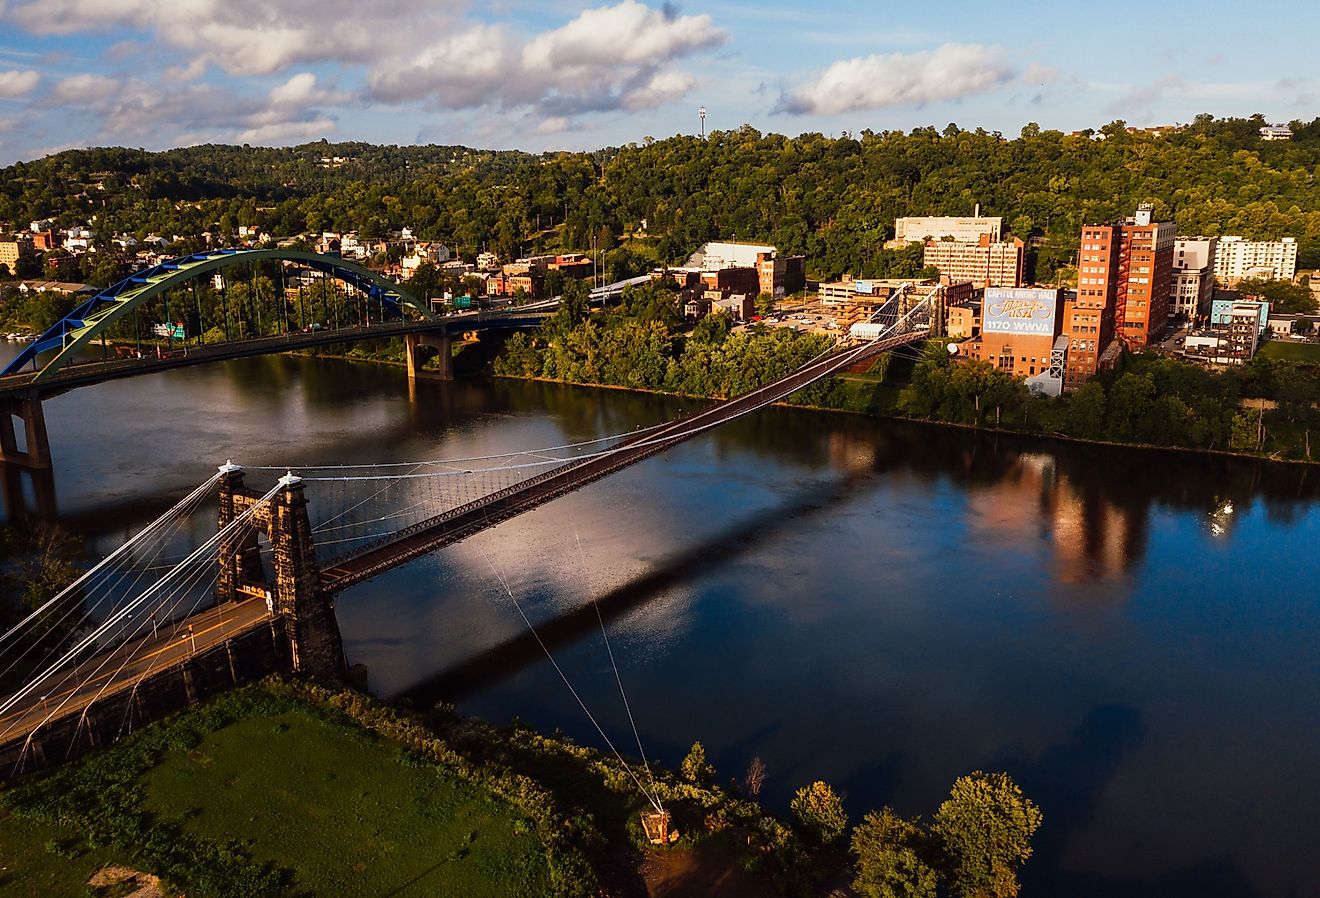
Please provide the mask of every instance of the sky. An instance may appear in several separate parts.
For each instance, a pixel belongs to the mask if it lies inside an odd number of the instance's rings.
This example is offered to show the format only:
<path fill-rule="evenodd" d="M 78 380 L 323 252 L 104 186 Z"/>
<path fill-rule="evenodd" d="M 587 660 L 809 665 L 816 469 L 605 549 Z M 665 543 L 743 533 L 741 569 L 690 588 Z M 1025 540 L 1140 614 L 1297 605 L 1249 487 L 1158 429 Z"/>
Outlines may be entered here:
<path fill-rule="evenodd" d="M 1122 119 L 1133 125 L 1178 124 L 1206 111 L 1218 116 L 1261 114 L 1274 123 L 1320 116 L 1320 75 L 1312 62 L 1320 6 L 1288 0 L 1255 6 L 1214 0 L 1193 4 L 1063 2 L 1028 4 L 743 0 L 599 0 L 595 3 L 439 0 L 0 0 L 0 165 L 77 147 L 114 145 L 158 149 L 209 142 L 289 145 L 322 139 L 398 144 L 433 143 L 535 151 L 592 149 L 699 131 L 702 106 L 707 131 L 741 127 L 788 134 L 958 126 L 1015 134 L 1028 122 L 1068 131 Z"/>

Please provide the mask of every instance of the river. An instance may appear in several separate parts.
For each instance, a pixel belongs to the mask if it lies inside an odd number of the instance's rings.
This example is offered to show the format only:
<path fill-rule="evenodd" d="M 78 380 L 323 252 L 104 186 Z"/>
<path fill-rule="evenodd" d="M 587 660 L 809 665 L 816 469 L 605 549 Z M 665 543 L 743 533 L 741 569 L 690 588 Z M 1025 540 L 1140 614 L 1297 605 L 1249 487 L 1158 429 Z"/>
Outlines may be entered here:
<path fill-rule="evenodd" d="M 758 754 L 769 769 L 763 800 L 783 813 L 794 788 L 821 778 L 843 791 L 851 818 L 887 803 L 905 814 L 932 814 L 960 773 L 1006 769 L 1042 807 L 1045 822 L 1024 875 L 1027 895 L 1280 896 L 1308 894 L 1320 875 L 1314 796 L 1320 795 L 1320 689 L 1320 472 L 1212 457 L 1048 443 L 800 410 L 772 409 L 748 417 L 339 596 L 337 610 L 350 660 L 368 665 L 373 692 L 418 701 L 452 700 L 461 711 L 502 723 L 516 719 L 599 746 L 602 741 L 522 624 L 500 578 L 537 621 L 551 621 L 597 597 L 646 754 L 673 766 L 699 738 L 724 780 L 739 776 Z M 685 400 L 517 381 L 424 383 L 411 392 L 399 369 L 285 357 L 225 363 L 78 390 L 46 402 L 59 519 L 85 536 L 90 554 L 104 553 L 224 462 L 290 466 L 465 456 L 568 443 L 660 422 L 680 412 Z M 611 739 L 626 753 L 638 752 L 596 617 L 581 615 L 544 631 L 563 670 Z M 215 523 L 200 515 L 198 535 Z"/>

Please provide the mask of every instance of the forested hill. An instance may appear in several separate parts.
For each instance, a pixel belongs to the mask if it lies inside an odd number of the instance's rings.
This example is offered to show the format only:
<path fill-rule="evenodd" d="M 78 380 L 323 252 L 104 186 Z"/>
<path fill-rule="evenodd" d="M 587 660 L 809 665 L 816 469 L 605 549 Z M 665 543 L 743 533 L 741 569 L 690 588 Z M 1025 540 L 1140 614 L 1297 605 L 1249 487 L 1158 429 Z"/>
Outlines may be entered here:
<path fill-rule="evenodd" d="M 1301 267 L 1320 267 L 1320 120 L 1295 125 L 1292 142 L 1262 142 L 1257 131 L 1264 120 L 1200 117 L 1183 131 L 1163 137 L 1128 133 L 1120 121 L 1077 137 L 1028 125 L 1016 139 L 951 126 L 830 138 L 814 133 L 791 138 L 744 128 L 699 138 L 683 136 L 587 153 L 526 154 L 440 146 L 402 147 L 320 142 L 287 149 L 205 146 L 154 153 L 125 149 L 74 150 L 0 170 L 0 219 L 22 227 L 31 219 L 53 216 L 66 225 L 96 217 L 95 231 L 192 235 L 208 230 L 227 235 L 241 225 L 258 225 L 277 237 L 324 230 L 356 230 L 371 238 L 408 225 L 421 238 L 442 240 L 469 254 L 484 246 L 508 256 L 537 248 L 586 248 L 592 237 L 632 233 L 644 218 L 656 257 L 678 260 L 707 238 L 770 241 L 786 251 L 805 253 L 814 275 L 875 274 L 879 246 L 892 233 L 894 217 L 912 214 L 970 214 L 976 202 L 1020 237 L 1044 237 L 1038 264 L 1047 272 L 1072 255 L 1081 223 L 1109 221 L 1131 213 L 1139 201 L 1152 201 L 1158 217 L 1173 217 L 1180 233 L 1237 234 L 1256 239 L 1292 235 L 1301 242 Z"/>

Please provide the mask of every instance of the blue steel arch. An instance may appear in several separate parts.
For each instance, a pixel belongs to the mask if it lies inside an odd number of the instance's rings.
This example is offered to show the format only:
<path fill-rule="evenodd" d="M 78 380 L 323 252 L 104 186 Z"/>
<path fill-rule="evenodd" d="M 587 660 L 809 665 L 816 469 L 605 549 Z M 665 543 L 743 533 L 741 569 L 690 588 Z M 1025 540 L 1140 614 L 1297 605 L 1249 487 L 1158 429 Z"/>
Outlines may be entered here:
<path fill-rule="evenodd" d="M 435 319 L 434 314 L 394 283 L 360 265 L 340 258 L 299 250 L 273 249 L 223 249 L 167 261 L 143 270 L 96 294 L 81 304 L 30 344 L 0 372 L 0 376 L 20 373 L 22 368 L 43 352 L 59 350 L 31 382 L 39 383 L 72 359 L 77 352 L 97 337 L 111 324 L 154 296 L 206 273 L 235 264 L 265 260 L 296 261 L 335 277 L 363 292 L 373 301 L 380 302 L 388 315 L 399 318 L 407 307 L 427 319 Z"/>

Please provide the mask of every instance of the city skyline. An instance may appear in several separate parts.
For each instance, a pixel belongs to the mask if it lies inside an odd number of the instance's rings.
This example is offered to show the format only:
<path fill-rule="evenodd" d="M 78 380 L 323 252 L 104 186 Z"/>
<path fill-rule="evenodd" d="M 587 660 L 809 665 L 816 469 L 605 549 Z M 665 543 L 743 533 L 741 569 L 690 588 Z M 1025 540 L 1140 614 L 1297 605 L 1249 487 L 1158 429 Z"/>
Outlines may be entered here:
<path fill-rule="evenodd" d="M 454 144 L 535 151 L 590 149 L 700 131 L 698 108 L 705 108 L 707 133 L 744 125 L 786 134 L 941 127 L 987 128 L 1013 136 L 1028 122 L 1063 130 L 1096 127 L 1118 118 L 1139 126 L 1190 121 L 1197 113 L 1242 117 L 1259 112 L 1270 122 L 1313 118 L 1320 80 L 1306 72 L 1306 11 L 1295 11 L 1284 29 L 1276 17 L 1244 17 L 1226 2 L 1202 4 L 1171 27 L 1133 28 L 1141 7 L 1123 3 L 1102 19 L 1088 19 L 1079 4 L 1053 9 L 1050 20 L 962 2 L 881 14 L 861 3 L 835 3 L 808 11 L 779 1 L 754 7 L 733 2 L 663 4 L 621 0 L 594 5 L 500 3 L 486 9 L 447 0 L 423 10 L 395 2 L 366 8 L 345 3 L 217 4 L 212 0 L 91 2 L 87 0 L 13 0 L 0 6 L 0 164 L 76 147 L 117 144 L 155 149 L 209 142 L 287 145 L 316 140 Z M 1236 53 L 1235 47 L 1268 48 L 1269 52 Z"/>

